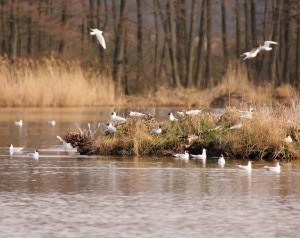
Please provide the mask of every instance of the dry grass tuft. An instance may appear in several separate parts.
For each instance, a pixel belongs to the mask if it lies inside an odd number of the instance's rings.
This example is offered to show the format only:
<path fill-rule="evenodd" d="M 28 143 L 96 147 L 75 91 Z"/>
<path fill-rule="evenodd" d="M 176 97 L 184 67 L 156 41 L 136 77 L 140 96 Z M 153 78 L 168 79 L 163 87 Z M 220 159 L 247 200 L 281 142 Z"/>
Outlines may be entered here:
<path fill-rule="evenodd" d="M 274 108 L 264 106 L 257 108 L 254 112 L 252 119 L 240 118 L 237 109 L 227 107 L 224 114 L 219 118 L 209 113 L 204 112 L 197 116 L 188 116 L 181 118 L 176 122 L 165 121 L 160 123 L 163 129 L 163 133 L 159 135 L 150 135 L 150 129 L 158 127 L 158 122 L 154 119 L 150 120 L 134 119 L 128 118 L 126 124 L 119 126 L 116 133 L 105 136 L 95 142 L 94 147 L 97 154 L 108 155 L 149 155 L 166 156 L 186 150 L 193 154 L 201 153 L 203 148 L 207 148 L 209 156 L 218 156 L 222 153 L 235 158 L 250 158 L 254 160 L 263 159 L 269 160 L 278 159 L 292 160 L 300 158 L 299 135 L 300 131 L 299 127 L 300 115 L 298 112 L 300 109 L 300 103 L 295 101 L 293 107 L 287 107 L 283 106 Z M 233 130 L 229 129 L 233 124 L 242 123 L 242 128 Z M 284 139 L 289 134 L 293 139 L 292 143 L 285 142 Z"/>
<path fill-rule="evenodd" d="M 0 106 L 9 106 L 42 107 L 79 106 L 102 105 L 113 104 L 114 98 L 114 86 L 110 77 L 97 74 L 97 73 L 88 69 L 84 69 L 79 62 L 74 61 L 70 62 L 65 62 L 52 58 L 45 58 L 39 61 L 20 59 L 11 64 L 6 58 L 0 58 L 0 70 L 2 85 L 0 89 Z"/>

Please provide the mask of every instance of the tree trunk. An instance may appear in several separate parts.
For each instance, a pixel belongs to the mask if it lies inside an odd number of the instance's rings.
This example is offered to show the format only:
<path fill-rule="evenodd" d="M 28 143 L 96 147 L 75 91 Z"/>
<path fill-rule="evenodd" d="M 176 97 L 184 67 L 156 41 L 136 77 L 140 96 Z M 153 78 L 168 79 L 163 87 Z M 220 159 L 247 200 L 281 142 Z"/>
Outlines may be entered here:
<path fill-rule="evenodd" d="M 241 32 L 241 27 L 240 10 L 240 0 L 236 0 L 235 4 L 236 16 L 236 58 L 238 59 L 240 58 L 241 50 L 241 36 L 240 38 Z"/>
<path fill-rule="evenodd" d="M 143 29 L 142 10 L 142 0 L 136 0 L 137 6 L 137 57 L 136 66 L 137 64 L 136 71 L 136 78 L 138 86 L 140 86 L 142 85 L 141 80 L 141 76 L 143 72 Z"/>
<path fill-rule="evenodd" d="M 67 0 L 62 0 L 61 18 L 61 26 L 63 33 L 61 36 L 61 38 L 59 44 L 58 51 L 60 55 L 63 55 L 64 53 L 65 43 L 64 38 L 65 32 L 64 34 L 65 28 L 65 27 L 67 19 Z"/>
<path fill-rule="evenodd" d="M 283 20 L 284 32 L 283 30 L 284 38 L 284 45 L 285 49 L 284 54 L 285 55 L 283 63 L 283 79 L 285 83 L 290 83 L 290 47 L 291 43 L 290 34 L 290 18 L 291 20 L 289 5 L 291 4 L 290 0 L 285 0 L 284 3 L 284 15 Z"/>
<path fill-rule="evenodd" d="M 250 20 L 250 14 L 249 16 L 250 9 L 249 4 L 249 0 L 245 0 L 244 4 L 245 18 L 245 46 L 244 51 L 248 51 L 251 50 L 250 43 L 250 22 L 249 24 Z"/>
<path fill-rule="evenodd" d="M 27 53 L 27 56 L 30 56 L 32 52 L 32 17 L 31 19 L 33 11 L 32 10 L 32 0 L 29 0 L 28 3 L 28 9 L 27 26 L 27 51 L 26 49 Z"/>
<path fill-rule="evenodd" d="M 124 88 L 123 87 L 122 82 L 124 74 L 124 57 L 125 35 L 125 30 L 127 18 L 127 9 L 128 1 L 126 0 L 121 0 L 120 9 L 120 13 L 118 25 L 116 34 L 115 39 L 115 48 L 113 64 L 113 78 L 115 82 L 116 91 L 116 95 L 120 95 L 120 93 L 125 92 Z"/>
<path fill-rule="evenodd" d="M 191 87 L 192 85 L 193 67 L 193 63 L 194 45 L 194 34 L 196 9 L 197 2 L 196 0 L 192 0 L 191 7 L 191 11 L 190 24 L 187 50 L 188 48 L 186 61 L 187 63 L 186 78 L 185 83 L 185 87 Z"/>
<path fill-rule="evenodd" d="M 207 4 L 206 5 L 206 10 L 207 22 L 206 29 L 207 27 L 206 34 L 207 51 L 206 54 L 206 61 L 205 76 L 204 87 L 207 88 L 212 86 L 211 81 L 211 61 L 211 42 L 212 44 L 211 37 L 211 0 L 206 0 Z"/>
<path fill-rule="evenodd" d="M 185 83 L 186 77 L 186 44 L 187 40 L 186 25 L 186 4 L 185 0 L 177 0 L 175 1 L 176 23 L 176 59 L 178 68 L 179 78 L 181 82 L 181 84 L 186 85 L 186 81 Z"/>
<path fill-rule="evenodd" d="M 201 83 L 200 81 L 201 75 L 201 71 L 202 65 L 201 63 L 203 56 L 202 52 L 203 54 L 204 37 L 206 29 L 206 5 L 206 0 L 202 0 L 201 13 L 201 15 L 199 24 L 198 43 L 196 57 L 195 64 L 194 85 L 197 87 L 199 87 Z"/>
<path fill-rule="evenodd" d="M 300 81 L 300 1 L 298 1 L 297 10 L 297 29 L 296 46 L 296 57 L 295 61 L 296 65 L 295 72 L 297 85 L 296 85 L 299 89 L 300 84 L 299 79 Z"/>
<path fill-rule="evenodd" d="M 173 87 L 179 87 L 181 86 L 178 74 L 178 67 L 176 58 L 175 47 L 175 35 L 173 23 L 173 18 L 174 20 L 173 13 L 173 7 L 172 0 L 168 0 L 166 10 L 167 8 L 167 28 L 168 32 L 167 36 L 168 40 L 168 46 L 170 58 L 171 65 L 172 79 L 173 79 L 172 84 Z"/>
<path fill-rule="evenodd" d="M 228 63 L 228 54 L 227 37 L 226 20 L 226 14 L 225 1 L 227 0 L 221 0 L 221 4 L 222 20 L 222 35 L 223 53 L 223 74 L 225 74 Z"/>
<path fill-rule="evenodd" d="M 16 37 L 15 20 L 15 15 L 14 11 L 15 7 L 15 0 L 11 0 L 11 1 L 9 4 L 9 39 L 8 52 L 8 56 L 9 60 L 13 61 L 15 58 L 15 51 L 14 44 L 13 44 Z"/>
<path fill-rule="evenodd" d="M 154 25 L 155 34 L 154 51 L 154 57 L 153 62 L 154 60 L 153 73 L 154 87 L 154 91 L 157 91 L 157 87 L 158 71 L 158 56 L 159 38 L 159 33 L 158 18 L 157 13 L 158 7 L 156 1 L 157 0 L 153 0 L 153 7 Z"/>

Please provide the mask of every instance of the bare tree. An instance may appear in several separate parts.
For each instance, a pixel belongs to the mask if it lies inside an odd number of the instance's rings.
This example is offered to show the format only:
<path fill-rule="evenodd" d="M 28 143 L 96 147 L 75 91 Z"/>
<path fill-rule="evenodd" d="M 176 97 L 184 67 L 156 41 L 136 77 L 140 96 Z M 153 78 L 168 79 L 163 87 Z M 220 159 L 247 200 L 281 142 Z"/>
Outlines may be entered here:
<path fill-rule="evenodd" d="M 192 0 L 191 7 L 190 26 L 188 40 L 187 54 L 186 63 L 187 61 L 186 74 L 185 87 L 190 87 L 192 86 L 193 68 L 193 64 L 194 46 L 194 37 L 196 14 L 196 7 L 197 3 L 196 0 Z"/>
<path fill-rule="evenodd" d="M 128 1 L 126 0 L 121 0 L 119 18 L 117 30 L 115 38 L 115 48 L 113 64 L 113 78 L 115 82 L 116 91 L 116 95 L 119 95 L 120 93 L 124 92 L 124 90 L 122 82 L 124 74 L 124 58 L 125 36 L 125 29 L 127 18 L 127 11 Z"/>
<path fill-rule="evenodd" d="M 236 20 L 236 56 L 238 60 L 240 58 L 241 50 L 241 36 L 240 38 L 241 32 L 241 24 L 240 7 L 240 0 L 236 0 L 235 3 Z"/>
<path fill-rule="evenodd" d="M 223 73 L 225 73 L 227 67 L 228 61 L 228 54 L 227 37 L 226 19 L 226 9 L 225 4 L 226 0 L 221 0 L 221 4 L 222 20 L 222 35 L 223 53 Z"/>
<path fill-rule="evenodd" d="M 212 35 L 211 28 L 211 22 L 212 24 L 211 17 L 211 0 L 206 0 L 206 14 L 207 18 L 206 33 L 206 45 L 207 43 L 206 52 L 206 59 L 205 76 L 204 87 L 206 88 L 212 86 L 211 83 L 211 46 L 212 40 L 211 33 Z"/>
<path fill-rule="evenodd" d="M 199 41 L 198 42 L 197 51 L 195 59 L 195 64 L 194 85 L 197 87 L 201 86 L 200 85 L 201 66 L 201 61 L 203 57 L 204 36 L 205 35 L 206 27 L 206 10 L 205 12 L 206 6 L 206 0 L 202 0 L 201 13 L 200 21 L 199 23 L 200 27 L 199 28 L 198 37 Z"/>
<path fill-rule="evenodd" d="M 140 78 L 142 73 L 143 67 L 143 28 L 142 9 L 142 0 L 136 0 L 137 6 L 137 64 L 136 71 L 137 83 L 140 84 Z"/>

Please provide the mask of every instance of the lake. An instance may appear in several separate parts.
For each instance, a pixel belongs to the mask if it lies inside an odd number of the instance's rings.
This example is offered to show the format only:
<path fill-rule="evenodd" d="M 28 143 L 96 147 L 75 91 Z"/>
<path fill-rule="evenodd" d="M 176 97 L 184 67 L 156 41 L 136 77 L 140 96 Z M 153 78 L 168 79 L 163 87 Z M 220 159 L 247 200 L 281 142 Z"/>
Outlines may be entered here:
<path fill-rule="evenodd" d="M 1 110 L 0 123 L 0 237 L 158 237 L 298 237 L 300 232 L 299 222 L 300 216 L 300 161 L 282 163 L 281 173 L 269 172 L 262 169 L 264 165 L 274 166 L 275 162 L 254 161 L 252 173 L 237 169 L 237 163 L 247 164 L 247 161 L 228 158 L 224 167 L 217 166 L 217 158 L 208 157 L 206 163 L 190 160 L 186 162 L 168 157 L 118 157 L 69 155 L 64 152 L 60 142 L 56 137 L 71 131 L 77 131 L 74 121 L 83 127 L 89 121 L 94 129 L 98 122 L 106 123 L 113 108 L 91 108 L 21 109 L 10 108 Z M 9 144 L 16 146 L 25 146 L 24 152 L 10 156 L 7 149 Z M 36 148 L 40 150 L 40 158 L 36 160 L 27 157 L 26 153 Z M 155 110 L 161 118 L 167 118 L 165 107 Z M 19 119 L 23 119 L 24 125 L 20 128 L 13 123 Z M 46 122 L 53 119 L 57 122 L 54 127 Z"/>

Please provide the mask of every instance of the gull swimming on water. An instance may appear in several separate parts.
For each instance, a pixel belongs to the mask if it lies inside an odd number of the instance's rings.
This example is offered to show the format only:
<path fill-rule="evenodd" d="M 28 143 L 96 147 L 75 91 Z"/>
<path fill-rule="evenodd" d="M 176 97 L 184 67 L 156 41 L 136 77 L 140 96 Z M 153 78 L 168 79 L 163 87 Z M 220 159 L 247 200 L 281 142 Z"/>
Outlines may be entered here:
<path fill-rule="evenodd" d="M 37 149 L 33 152 L 27 153 L 27 156 L 31 158 L 38 159 L 39 157 L 39 153 Z"/>
<path fill-rule="evenodd" d="M 160 125 L 159 124 L 158 128 L 152 129 L 150 132 L 151 135 L 157 135 L 162 133 L 162 130 Z"/>
<path fill-rule="evenodd" d="M 63 143 L 63 147 L 66 152 L 77 152 L 77 148 L 75 148 L 71 145 L 72 144 L 67 142 L 59 136 L 56 137 Z"/>
<path fill-rule="evenodd" d="M 97 38 L 99 42 L 104 49 L 106 49 L 106 45 L 103 35 L 103 31 L 101 31 L 97 29 L 91 29 L 90 35 L 96 35 Z"/>
<path fill-rule="evenodd" d="M 122 117 L 116 115 L 116 112 L 112 112 L 111 115 L 111 119 L 113 122 L 124 123 L 126 122 L 126 119 Z"/>
<path fill-rule="evenodd" d="M 49 120 L 48 123 L 50 125 L 55 126 L 56 123 L 55 120 Z"/>
<path fill-rule="evenodd" d="M 272 44 L 276 44 L 276 45 L 279 43 L 272 41 L 264 41 L 264 45 L 259 47 L 259 51 L 271 51 L 272 49 L 273 48 L 269 46 Z"/>
<path fill-rule="evenodd" d="M 218 160 L 218 164 L 220 165 L 224 165 L 225 164 L 225 160 L 223 154 L 221 154 L 221 156 Z"/>
<path fill-rule="evenodd" d="M 22 152 L 20 151 L 24 149 L 24 147 L 14 147 L 11 143 L 9 146 L 9 151 L 12 156 L 13 153 Z"/>
<path fill-rule="evenodd" d="M 281 163 L 277 162 L 275 167 L 264 166 L 263 168 L 268 171 L 279 172 L 280 172 L 281 168 L 280 164 Z"/>
<path fill-rule="evenodd" d="M 206 156 L 207 158 L 206 153 L 206 149 L 203 149 L 202 154 L 194 155 L 191 154 L 191 156 L 195 159 L 206 160 Z"/>
<path fill-rule="evenodd" d="M 247 165 L 238 165 L 238 167 L 242 170 L 246 170 L 251 171 L 252 169 L 252 162 L 250 161 L 249 160 Z"/>
<path fill-rule="evenodd" d="M 179 159 L 188 160 L 189 159 L 189 155 L 188 151 L 184 151 L 186 152 L 183 154 L 174 154 L 175 157 Z"/>
<path fill-rule="evenodd" d="M 16 123 L 14 124 L 21 127 L 23 125 L 23 121 L 21 120 L 13 122 Z"/>
<path fill-rule="evenodd" d="M 171 122 L 176 121 L 178 121 L 178 119 L 174 117 L 173 113 L 171 111 L 169 114 L 168 112 L 169 118 L 169 119 Z"/>

